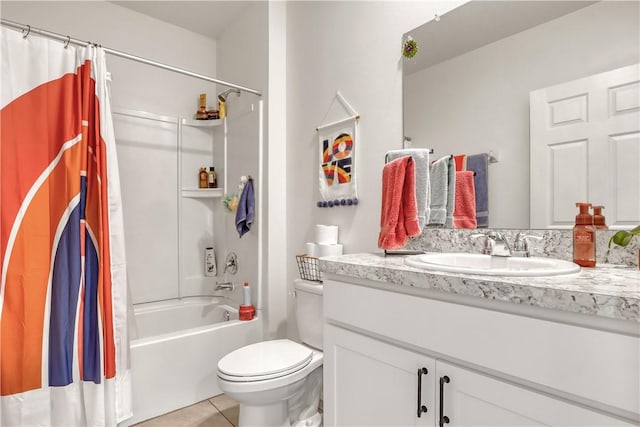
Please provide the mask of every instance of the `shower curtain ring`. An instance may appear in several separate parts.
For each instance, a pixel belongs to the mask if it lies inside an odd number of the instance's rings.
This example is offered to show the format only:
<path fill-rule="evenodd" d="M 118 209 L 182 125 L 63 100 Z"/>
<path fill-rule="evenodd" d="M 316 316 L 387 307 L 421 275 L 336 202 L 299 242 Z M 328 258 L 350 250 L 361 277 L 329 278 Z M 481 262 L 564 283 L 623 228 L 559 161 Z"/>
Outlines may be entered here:
<path fill-rule="evenodd" d="M 70 37 L 68 34 L 67 39 L 65 43 L 64 46 L 65 50 L 68 46 L 70 42 Z"/>
<path fill-rule="evenodd" d="M 29 34 L 31 30 L 30 24 L 29 26 L 27 23 L 27 31 L 25 35 L 24 30 L 23 28 L 23 39 L 26 39 Z"/>

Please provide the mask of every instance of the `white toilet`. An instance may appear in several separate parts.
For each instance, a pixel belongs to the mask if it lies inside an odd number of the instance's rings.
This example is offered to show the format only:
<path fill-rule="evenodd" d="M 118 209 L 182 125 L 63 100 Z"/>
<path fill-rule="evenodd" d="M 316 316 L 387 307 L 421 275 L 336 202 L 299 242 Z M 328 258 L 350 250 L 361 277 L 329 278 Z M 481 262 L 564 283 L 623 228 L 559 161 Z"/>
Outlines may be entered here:
<path fill-rule="evenodd" d="M 323 361 L 322 344 L 322 284 L 303 280 L 295 280 L 296 319 L 300 338 L 306 345 L 300 344 L 287 339 L 267 341 L 249 345 L 236 350 L 223 357 L 218 364 L 218 382 L 222 391 L 240 404 L 239 427 L 283 427 L 322 426 L 322 416 L 317 412 L 322 385 L 322 365 Z"/>

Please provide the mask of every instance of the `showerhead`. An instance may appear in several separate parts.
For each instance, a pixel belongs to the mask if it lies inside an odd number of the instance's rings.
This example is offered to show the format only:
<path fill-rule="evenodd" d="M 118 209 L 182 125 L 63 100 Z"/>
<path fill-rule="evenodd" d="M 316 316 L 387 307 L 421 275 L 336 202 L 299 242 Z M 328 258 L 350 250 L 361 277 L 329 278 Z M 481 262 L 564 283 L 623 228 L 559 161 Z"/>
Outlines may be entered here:
<path fill-rule="evenodd" d="M 235 88 L 231 88 L 218 94 L 218 100 L 222 102 L 226 102 L 228 97 L 230 93 L 236 93 L 237 97 L 241 95 L 241 93 L 240 89 Z"/>

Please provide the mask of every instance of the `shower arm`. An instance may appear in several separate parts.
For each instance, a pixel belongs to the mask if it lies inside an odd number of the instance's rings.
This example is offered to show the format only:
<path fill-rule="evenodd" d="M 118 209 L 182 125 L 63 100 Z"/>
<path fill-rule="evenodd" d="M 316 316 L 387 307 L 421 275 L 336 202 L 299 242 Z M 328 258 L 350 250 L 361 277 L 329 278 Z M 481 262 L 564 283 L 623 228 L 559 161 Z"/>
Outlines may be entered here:
<path fill-rule="evenodd" d="M 241 96 L 241 92 L 240 89 L 235 88 L 231 88 L 218 94 L 217 97 L 219 101 L 223 102 L 227 102 L 228 96 L 232 93 L 236 93 L 237 96 Z"/>

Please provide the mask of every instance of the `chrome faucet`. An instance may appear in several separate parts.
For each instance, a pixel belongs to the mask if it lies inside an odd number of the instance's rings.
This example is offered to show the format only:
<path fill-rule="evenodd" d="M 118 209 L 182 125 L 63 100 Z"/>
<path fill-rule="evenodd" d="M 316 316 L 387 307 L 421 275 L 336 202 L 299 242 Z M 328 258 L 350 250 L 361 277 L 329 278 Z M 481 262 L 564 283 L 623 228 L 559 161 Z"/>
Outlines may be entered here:
<path fill-rule="evenodd" d="M 234 290 L 234 286 L 233 282 L 224 282 L 220 283 L 216 283 L 215 291 L 226 290 L 232 291 Z"/>
<path fill-rule="evenodd" d="M 529 239 L 543 240 L 541 236 L 529 235 L 520 231 L 516 236 L 514 242 L 513 249 L 511 252 L 512 256 L 519 257 L 530 257 L 529 244 Z"/>
<path fill-rule="evenodd" d="M 512 255 L 509 244 L 502 233 L 495 231 L 489 231 L 484 234 L 474 234 L 470 236 L 473 238 L 484 237 L 484 244 L 482 252 L 484 254 L 493 256 L 508 257 Z"/>

